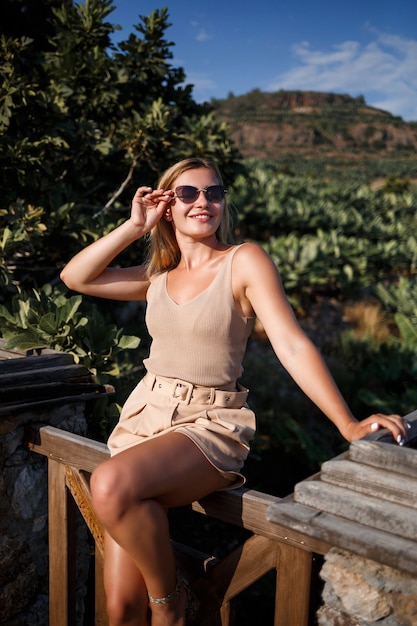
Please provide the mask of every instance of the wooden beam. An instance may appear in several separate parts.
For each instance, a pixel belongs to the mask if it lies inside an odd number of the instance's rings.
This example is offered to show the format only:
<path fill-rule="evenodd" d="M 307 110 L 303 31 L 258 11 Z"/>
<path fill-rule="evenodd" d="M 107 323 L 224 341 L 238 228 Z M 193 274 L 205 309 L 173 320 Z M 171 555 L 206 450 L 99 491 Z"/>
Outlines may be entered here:
<path fill-rule="evenodd" d="M 0 338 L 0 374 L 14 371 L 33 370 L 40 369 L 47 367 L 59 366 L 73 364 L 75 359 L 69 354 L 64 352 L 50 351 L 43 351 L 41 355 L 26 356 L 24 351 L 4 350 L 5 341 Z"/>
<path fill-rule="evenodd" d="M 65 466 L 66 478 L 66 483 L 95 541 L 96 548 L 103 557 L 104 551 L 104 528 L 97 515 L 93 505 L 87 477 L 72 467 Z"/>
<path fill-rule="evenodd" d="M 281 543 L 279 546 L 279 553 L 277 565 L 276 601 L 274 626 L 308 626 L 309 620 L 311 575 L 312 567 L 312 554 L 303 550 L 290 545 Z"/>
<path fill-rule="evenodd" d="M 208 579 L 213 583 L 219 595 L 222 604 L 232 599 L 272 569 L 276 569 L 277 555 L 277 543 L 264 537 L 255 534 L 216 565 L 210 569 L 207 575 Z"/>
<path fill-rule="evenodd" d="M 363 440 L 359 440 L 350 444 L 349 451 L 349 458 L 354 461 L 401 474 L 410 477 L 412 476 L 417 477 L 417 454 L 415 449 L 404 447 L 400 447 L 394 444 Z"/>
<path fill-rule="evenodd" d="M 287 501 L 271 506 L 268 512 L 268 519 L 275 520 L 279 524 L 309 535 L 313 537 L 316 536 L 327 542 L 329 546 L 338 546 L 338 547 L 374 561 L 411 574 L 416 575 L 417 551 L 417 542 L 406 539 L 377 529 L 373 527 L 367 527 L 352 520 L 344 519 L 339 516 L 328 513 L 324 513 L 317 509 L 293 502 Z"/>
<path fill-rule="evenodd" d="M 75 581 L 74 558 L 75 541 L 74 510 L 66 488 L 65 467 L 58 462 L 50 460 L 48 464 L 48 523 L 49 535 L 48 539 L 49 545 L 49 608 L 50 624 L 55 624 L 61 626 L 71 626 L 76 623 L 75 612 Z"/>
<path fill-rule="evenodd" d="M 234 490 L 217 492 L 199 501 L 191 503 L 193 510 L 249 530 L 255 533 L 275 540 L 282 541 L 318 554 L 325 554 L 331 547 L 326 541 L 322 541 L 317 537 L 312 537 L 294 530 L 274 519 L 268 518 L 267 514 L 270 508 L 287 500 L 256 491 L 241 488 Z"/>
<path fill-rule="evenodd" d="M 11 385 L 20 386 L 30 385 L 34 383 L 34 374 L 40 387 L 45 383 L 51 383 L 59 381 L 67 381 L 69 384 L 72 380 L 88 382 L 93 382 L 93 377 L 89 370 L 81 365 L 70 364 L 48 367 L 42 367 L 37 370 L 35 375 L 33 369 L 25 370 L 20 369 L 9 373 L 2 373 L 2 386 L 6 387 Z"/>
<path fill-rule="evenodd" d="M 96 550 L 95 555 L 95 626 L 108 626 L 108 620 L 106 606 L 106 600 L 103 579 L 103 566 L 104 568 L 103 554 Z"/>
<path fill-rule="evenodd" d="M 417 509 L 417 477 L 402 474 L 373 466 L 368 463 L 361 463 L 348 460 L 334 460 L 323 463 L 321 467 L 320 480 L 344 488 L 346 492 L 352 491 L 380 499 Z M 355 493 L 349 495 L 349 497 L 355 498 Z"/>
<path fill-rule="evenodd" d="M 44 426 L 39 431 L 39 443 L 35 443 L 30 446 L 32 450 L 66 465 L 89 472 L 93 472 L 97 465 L 110 457 L 110 452 L 105 444 L 50 426 Z"/>
<path fill-rule="evenodd" d="M 295 486 L 294 495 L 295 502 L 310 507 L 319 511 L 329 513 L 344 519 L 355 521 L 363 526 L 381 530 L 414 541 L 417 536 L 417 509 L 395 503 L 375 497 L 371 497 L 354 491 L 318 480 L 307 480 L 299 483 Z"/>

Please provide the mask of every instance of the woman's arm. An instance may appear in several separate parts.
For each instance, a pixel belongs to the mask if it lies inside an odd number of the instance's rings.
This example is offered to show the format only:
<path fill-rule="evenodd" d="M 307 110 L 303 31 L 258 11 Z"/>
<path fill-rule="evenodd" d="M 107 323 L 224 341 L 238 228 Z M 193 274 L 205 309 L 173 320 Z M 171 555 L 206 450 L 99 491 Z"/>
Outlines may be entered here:
<path fill-rule="evenodd" d="M 170 192 L 165 193 L 162 189 L 153 191 L 148 187 L 140 187 L 133 198 L 131 215 L 128 220 L 106 235 L 84 249 L 71 259 L 61 272 L 61 279 L 71 289 L 84 294 L 106 298 L 122 300 L 144 300 L 149 283 L 144 265 L 126 268 L 114 268 L 108 267 L 116 256 L 137 240 L 147 234 L 162 216 L 171 197 Z"/>
<path fill-rule="evenodd" d="M 380 427 L 388 428 L 399 443 L 406 437 L 406 428 L 401 417 L 397 415 L 374 414 L 358 423 L 346 404 L 318 350 L 302 330 L 297 321 L 285 295 L 277 269 L 268 255 L 259 247 L 253 244 L 245 244 L 238 253 L 238 259 L 235 265 L 239 283 L 242 285 L 244 294 L 262 324 L 274 350 L 279 360 L 298 385 L 336 426 L 344 437 L 349 441 L 361 438 Z"/>

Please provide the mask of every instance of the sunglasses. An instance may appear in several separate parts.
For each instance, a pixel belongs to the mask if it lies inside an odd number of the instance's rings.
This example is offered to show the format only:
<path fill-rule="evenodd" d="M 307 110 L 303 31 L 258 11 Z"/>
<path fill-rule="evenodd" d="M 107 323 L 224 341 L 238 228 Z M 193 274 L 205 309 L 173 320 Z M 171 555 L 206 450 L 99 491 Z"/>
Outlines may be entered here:
<path fill-rule="evenodd" d="M 182 202 L 187 203 L 191 203 L 197 200 L 199 196 L 200 192 L 204 192 L 206 199 L 211 202 L 220 202 L 224 197 L 227 191 L 224 187 L 220 185 L 216 185 L 210 186 L 204 189 L 198 189 L 193 186 L 184 185 L 176 187 L 174 191 L 176 197 L 178 197 Z"/>

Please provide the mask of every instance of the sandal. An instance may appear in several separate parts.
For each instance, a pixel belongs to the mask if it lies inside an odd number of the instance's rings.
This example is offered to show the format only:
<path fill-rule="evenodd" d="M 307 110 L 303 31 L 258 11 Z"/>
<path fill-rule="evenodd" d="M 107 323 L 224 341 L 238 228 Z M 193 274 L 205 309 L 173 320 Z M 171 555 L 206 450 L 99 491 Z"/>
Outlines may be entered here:
<path fill-rule="evenodd" d="M 177 576 L 179 584 L 183 586 L 186 592 L 186 617 L 187 621 L 192 622 L 196 619 L 200 606 L 200 602 L 195 594 L 192 589 L 190 584 L 186 578 L 178 571 Z"/>
<path fill-rule="evenodd" d="M 182 587 L 184 587 L 186 594 L 186 618 L 187 622 L 191 622 L 195 620 L 197 616 L 200 605 L 200 603 L 186 578 L 177 569 L 177 580 L 175 588 L 171 593 L 164 597 L 160 598 L 155 598 L 148 593 L 148 598 L 151 603 L 158 604 L 166 604 L 172 601 L 180 592 Z"/>

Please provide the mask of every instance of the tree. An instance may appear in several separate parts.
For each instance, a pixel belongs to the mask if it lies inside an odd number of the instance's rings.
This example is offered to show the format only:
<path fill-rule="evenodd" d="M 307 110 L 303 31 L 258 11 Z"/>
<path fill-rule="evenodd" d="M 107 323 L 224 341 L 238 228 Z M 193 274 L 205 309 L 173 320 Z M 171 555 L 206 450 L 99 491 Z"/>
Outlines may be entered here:
<path fill-rule="evenodd" d="M 72 323 L 58 308 L 66 306 L 57 277 L 60 269 L 76 250 L 109 230 L 121 219 L 121 212 L 127 211 L 135 188 L 143 182 L 155 184 L 158 174 L 173 161 L 191 155 L 214 157 L 228 178 L 238 166 L 239 156 L 230 143 L 225 125 L 216 122 L 208 107 L 195 102 L 183 69 L 171 65 L 173 43 L 166 38 L 169 20 L 166 7 L 142 17 L 127 39 L 116 45 L 111 37 L 118 27 L 110 22 L 114 0 L 87 0 L 77 3 L 70 0 L 2 0 L 5 6 L 0 27 L 0 220 L 0 269 L 2 313 L 0 324 L 3 336 L 12 337 L 15 345 L 28 347 L 28 343 L 52 341 L 56 347 L 72 350 L 80 359 L 87 346 L 74 347 L 71 332 L 58 326 Z M 87 318 L 97 316 L 85 298 L 80 306 Z M 103 308 L 107 318 L 113 322 L 118 307 Z M 38 327 L 41 318 L 48 321 L 48 333 Z M 140 247 L 125 254 L 126 259 L 141 252 Z M 57 327 L 53 328 L 48 311 L 48 302 Z M 25 318 L 28 300 L 35 309 Z M 53 337 L 65 337 L 69 340 L 61 343 Z M 77 341 L 82 341 L 82 335 L 77 331 Z"/>

